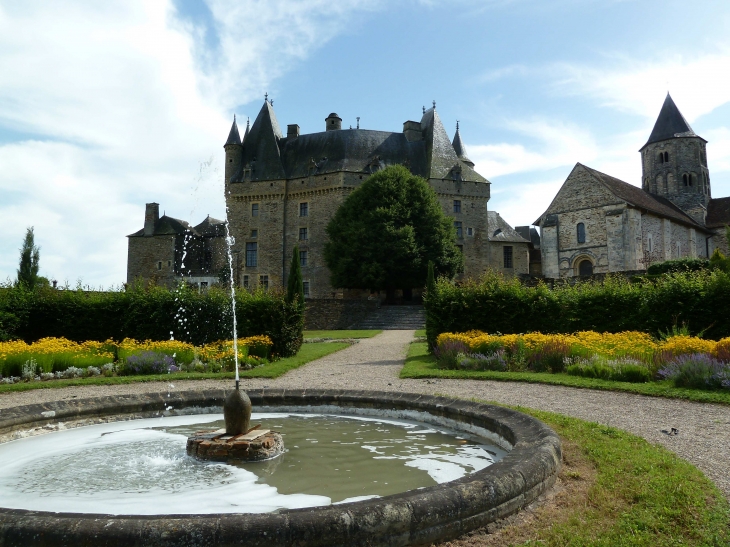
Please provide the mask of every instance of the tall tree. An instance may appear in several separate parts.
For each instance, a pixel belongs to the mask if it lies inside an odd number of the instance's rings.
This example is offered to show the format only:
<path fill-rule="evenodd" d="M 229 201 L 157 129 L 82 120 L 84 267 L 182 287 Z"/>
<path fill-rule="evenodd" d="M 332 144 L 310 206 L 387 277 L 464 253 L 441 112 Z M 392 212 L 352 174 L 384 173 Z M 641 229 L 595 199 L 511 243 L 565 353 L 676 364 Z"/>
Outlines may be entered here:
<path fill-rule="evenodd" d="M 452 276 L 463 267 L 462 253 L 456 246 L 456 235 L 452 221 L 443 212 L 434 192 L 425 179 L 414 175 L 405 166 L 390 166 L 372 176 L 348 196 L 326 228 L 329 239 L 324 249 L 324 259 L 331 273 L 331 283 L 335 287 L 393 291 L 397 289 L 407 290 L 425 286 L 428 262 L 432 261 L 440 274 Z"/>
<path fill-rule="evenodd" d="M 20 252 L 20 259 L 19 268 L 17 273 L 17 277 L 18 284 L 22 284 L 32 290 L 39 282 L 39 248 L 35 245 L 34 238 L 34 227 L 28 227 L 26 233 Z"/>
<path fill-rule="evenodd" d="M 300 259 L 300 254 L 297 246 L 294 246 L 288 281 L 287 292 L 287 302 L 297 302 L 300 306 L 304 306 L 304 291 Z"/>

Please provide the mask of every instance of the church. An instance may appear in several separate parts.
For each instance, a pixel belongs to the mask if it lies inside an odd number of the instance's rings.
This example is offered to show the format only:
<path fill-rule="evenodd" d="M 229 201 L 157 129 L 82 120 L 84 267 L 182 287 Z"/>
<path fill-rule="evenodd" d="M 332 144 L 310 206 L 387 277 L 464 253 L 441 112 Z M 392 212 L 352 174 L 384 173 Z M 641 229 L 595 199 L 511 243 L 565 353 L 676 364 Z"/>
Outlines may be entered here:
<path fill-rule="evenodd" d="M 565 278 L 612 272 L 642 272 L 653 263 L 688 257 L 709 258 L 716 248 L 727 255 L 729 249 L 724 227 L 730 224 L 730 197 L 712 199 L 706 148 L 707 141 L 693 131 L 668 93 L 647 143 L 640 150 L 643 176 L 641 188 L 577 163 L 547 209 L 534 223 L 540 230 L 540 246 L 543 276 L 547 278 Z"/>

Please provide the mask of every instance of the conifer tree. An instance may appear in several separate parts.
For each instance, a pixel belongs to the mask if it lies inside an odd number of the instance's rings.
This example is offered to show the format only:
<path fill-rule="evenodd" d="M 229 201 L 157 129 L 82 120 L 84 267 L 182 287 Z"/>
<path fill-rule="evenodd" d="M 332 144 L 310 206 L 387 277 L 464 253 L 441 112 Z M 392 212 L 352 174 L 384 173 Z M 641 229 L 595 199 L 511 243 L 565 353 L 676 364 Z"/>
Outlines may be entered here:
<path fill-rule="evenodd" d="M 20 250 L 20 259 L 19 268 L 17 274 L 17 282 L 32 290 L 39 283 L 39 248 L 35 245 L 34 238 L 34 227 L 28 227 L 26 233 L 22 247 Z"/>
<path fill-rule="evenodd" d="M 287 302 L 298 302 L 300 306 L 304 306 L 304 292 L 300 259 L 300 255 L 298 246 L 294 246 L 292 260 L 289 274 L 287 292 Z"/>

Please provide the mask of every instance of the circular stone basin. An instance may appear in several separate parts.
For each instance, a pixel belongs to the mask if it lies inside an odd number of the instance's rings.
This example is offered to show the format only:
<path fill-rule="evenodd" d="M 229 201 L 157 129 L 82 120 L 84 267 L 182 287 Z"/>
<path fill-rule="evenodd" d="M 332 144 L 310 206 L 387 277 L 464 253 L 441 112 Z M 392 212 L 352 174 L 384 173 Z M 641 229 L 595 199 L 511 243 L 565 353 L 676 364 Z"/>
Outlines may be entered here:
<path fill-rule="evenodd" d="M 556 434 L 542 423 L 523 414 L 500 407 L 443 398 L 407 394 L 336 391 L 249 390 L 255 411 L 271 412 L 272 428 L 285 433 L 288 452 L 273 460 L 233 467 L 186 458 L 175 465 L 201 465 L 190 475 L 240 496 L 241 491 L 254 500 L 263 491 L 290 498 L 294 503 L 269 503 L 274 512 L 262 513 L 246 509 L 227 511 L 205 496 L 206 487 L 187 483 L 168 471 L 172 460 L 169 453 L 143 454 L 135 444 L 147 437 L 180 439 L 183 458 L 186 435 L 202 420 L 188 416 L 169 417 L 163 426 L 159 417 L 220 411 L 225 394 L 223 390 L 201 390 L 174 394 L 127 396 L 59 402 L 6 409 L 0 413 L 0 442 L 53 430 L 129 419 L 156 418 L 157 426 L 139 428 L 144 422 L 111 423 L 96 427 L 111 428 L 108 435 L 95 434 L 95 443 L 130 449 L 145 462 L 125 468 L 125 456 L 107 463 L 106 471 L 86 473 L 84 483 L 63 474 L 85 460 L 80 452 L 75 459 L 51 448 L 20 451 L 16 457 L 26 456 L 29 466 L 16 465 L 10 481 L 20 494 L 9 495 L 4 477 L 0 501 L 0 545 L 196 545 L 397 545 L 424 544 L 453 538 L 515 512 L 552 486 L 560 466 L 560 443 Z M 104 492 L 104 472 L 120 477 L 130 495 L 145 482 L 144 474 L 157 473 L 179 500 L 158 501 L 154 514 L 148 514 L 116 495 L 117 510 L 110 510 L 100 501 L 82 509 L 74 505 L 85 497 L 84 487 Z M 379 485 L 358 495 L 341 490 L 348 467 L 336 461 L 340 451 L 346 460 L 350 446 L 335 420 L 356 421 L 357 430 L 369 429 L 377 438 L 363 438 L 356 451 L 371 451 L 370 464 L 396 463 L 400 471 L 359 470 L 355 487 Z M 310 414 L 297 420 L 323 420 L 325 437 L 316 438 L 310 430 L 293 429 L 306 435 L 297 439 L 281 422 L 285 414 L 304 410 Z M 322 454 L 333 459 L 329 494 L 316 491 L 323 486 L 306 476 Z M 28 501 L 31 493 L 71 482 L 83 491 L 63 493 L 60 505 L 49 507 L 45 500 Z M 83 428 L 5 446 L 0 452 L 43 440 L 51 446 L 65 435 L 84 435 L 96 428 Z M 484 452 L 490 460 L 500 461 L 465 464 L 458 455 L 460 445 Z M 421 447 L 438 455 L 430 461 L 408 453 L 419 435 L 426 438 Z M 249 475 L 248 482 L 222 481 L 210 469 L 226 469 L 235 476 Z M 453 430 L 451 449 L 441 447 L 431 431 Z M 277 463 L 299 465 L 300 472 L 279 474 L 266 471 Z M 370 472 L 374 481 L 407 483 L 408 491 L 388 490 L 383 483 L 367 483 Z M 407 475 L 415 472 L 431 482 L 416 487 Z M 287 490 L 289 479 L 301 475 L 295 494 Z M 399 444 L 389 431 L 398 429 L 407 438 Z M 488 443 L 501 446 L 506 452 L 497 449 L 481 448 Z M 304 505 L 296 496 L 311 498 Z M 203 416 L 209 424 L 216 416 Z M 249 466 L 259 466 L 258 475 Z M 40 472 L 35 461 L 43 462 Z"/>

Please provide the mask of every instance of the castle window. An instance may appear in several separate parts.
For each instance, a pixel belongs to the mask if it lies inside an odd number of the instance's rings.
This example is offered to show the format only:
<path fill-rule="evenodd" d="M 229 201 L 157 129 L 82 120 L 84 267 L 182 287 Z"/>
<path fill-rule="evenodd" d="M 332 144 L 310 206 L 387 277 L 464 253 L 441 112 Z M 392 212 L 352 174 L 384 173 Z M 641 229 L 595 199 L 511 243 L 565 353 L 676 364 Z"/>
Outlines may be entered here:
<path fill-rule="evenodd" d="M 162 269 L 162 261 L 158 261 L 157 266 L 158 271 Z"/>
<path fill-rule="evenodd" d="M 453 200 L 453 212 L 456 213 L 461 213 L 461 200 Z"/>
<path fill-rule="evenodd" d="M 676 258 L 680 258 L 681 256 L 681 246 L 680 242 L 676 242 L 675 249 L 676 254 Z"/>
<path fill-rule="evenodd" d="M 170 260 L 167 261 L 167 266 L 170 267 L 171 267 L 172 263 L 172 261 Z"/>
<path fill-rule="evenodd" d="M 308 204 L 307 202 L 303 202 L 299 204 L 299 215 L 300 217 L 304 217 L 308 216 Z"/>
<path fill-rule="evenodd" d="M 661 152 L 660 152 L 658 157 L 659 163 L 664 163 L 664 154 Z"/>
<path fill-rule="evenodd" d="M 253 238 L 257 238 L 258 232 L 258 230 L 257 229 L 253 229 L 252 231 L 251 229 L 251 233 L 250 237 Z"/>
<path fill-rule="evenodd" d="M 652 253 L 654 249 L 653 248 L 653 237 L 651 233 L 649 233 L 647 237 L 647 249 L 649 253 Z"/>
<path fill-rule="evenodd" d="M 303 228 L 299 228 L 299 239 L 300 241 L 304 241 L 308 240 L 308 228 L 304 227 Z"/>
<path fill-rule="evenodd" d="M 513 246 L 503 246 L 503 262 L 504 268 L 513 268 Z"/>
<path fill-rule="evenodd" d="M 243 287 L 247 289 L 249 288 L 250 284 L 249 279 L 249 275 L 244 275 L 243 278 Z"/>
<path fill-rule="evenodd" d="M 593 275 L 593 265 L 591 261 L 586 258 L 579 263 L 578 272 L 580 276 L 589 276 Z"/>
<path fill-rule="evenodd" d="M 309 297 L 310 295 L 310 282 L 308 281 L 303 281 L 303 291 L 304 297 Z"/>
<path fill-rule="evenodd" d="M 269 286 L 269 276 L 267 275 L 260 275 L 259 278 L 259 286 L 265 290 L 268 290 Z"/>
<path fill-rule="evenodd" d="M 668 163 L 669 161 L 669 154 L 668 152 L 664 152 L 663 155 L 663 161 L 664 163 Z"/>
<path fill-rule="evenodd" d="M 308 252 L 306 251 L 300 251 L 299 256 L 300 254 L 300 266 L 307 266 L 308 258 Z"/>
<path fill-rule="evenodd" d="M 580 243 L 585 243 L 586 239 L 585 227 L 584 223 L 578 223 L 577 226 L 577 242 Z"/>
<path fill-rule="evenodd" d="M 252 217 L 256 217 L 259 216 L 259 205 L 258 203 L 255 203 L 251 204 L 251 215 Z"/>
<path fill-rule="evenodd" d="M 257 267 L 257 242 L 246 242 L 246 267 Z"/>
<path fill-rule="evenodd" d="M 463 238 L 463 233 L 462 222 L 460 221 L 454 221 L 454 226 L 456 230 L 456 234 L 457 238 Z"/>
<path fill-rule="evenodd" d="M 472 227 L 468 227 L 467 230 L 467 236 L 473 236 L 473 229 Z"/>

